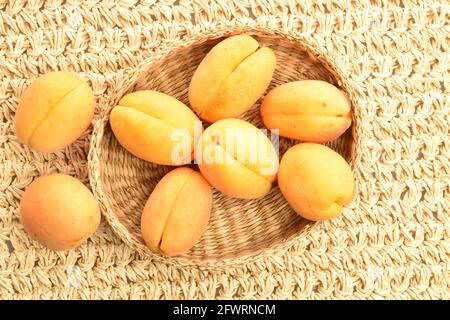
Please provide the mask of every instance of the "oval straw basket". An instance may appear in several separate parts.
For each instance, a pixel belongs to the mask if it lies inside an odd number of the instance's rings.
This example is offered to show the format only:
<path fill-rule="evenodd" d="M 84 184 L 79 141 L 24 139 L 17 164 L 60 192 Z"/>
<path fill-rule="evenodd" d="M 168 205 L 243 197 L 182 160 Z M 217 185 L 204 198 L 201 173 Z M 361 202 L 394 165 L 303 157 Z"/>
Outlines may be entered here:
<path fill-rule="evenodd" d="M 242 33 L 253 35 L 261 45 L 273 48 L 277 58 L 277 66 L 269 89 L 286 82 L 304 79 L 319 79 L 328 81 L 348 92 L 351 100 L 352 95 L 345 81 L 329 59 L 307 44 L 305 40 L 289 34 L 251 28 L 236 27 L 228 30 L 215 30 L 208 33 L 189 37 L 184 41 L 172 44 L 165 50 L 147 60 L 136 68 L 132 78 L 125 81 L 100 109 L 100 113 L 95 121 L 89 155 L 89 173 L 93 191 L 101 206 L 104 216 L 121 239 L 141 253 L 157 259 L 163 259 L 169 263 L 205 265 L 240 263 L 285 247 L 300 237 L 304 236 L 317 224 L 300 218 L 287 204 L 275 183 L 270 193 L 263 198 L 255 200 L 241 200 L 228 197 L 215 190 L 213 194 L 213 211 L 206 231 L 199 242 L 187 253 L 178 257 L 167 258 L 151 252 L 144 244 L 140 230 L 140 218 L 144 205 L 155 185 L 172 167 L 157 165 L 138 159 L 120 146 L 111 131 L 108 120 L 110 111 L 124 94 L 135 90 L 150 89 L 160 91 L 173 96 L 189 106 L 188 89 L 191 78 L 199 63 L 211 48 L 225 37 L 233 34 Z M 352 165 L 355 142 L 354 130 L 348 130 L 343 136 L 327 145 L 341 154 Z M 260 119 L 259 110 L 260 99 L 253 108 L 241 117 L 260 128 L 264 128 Z M 280 137 L 279 143 L 280 157 L 291 146 L 298 142 Z"/>

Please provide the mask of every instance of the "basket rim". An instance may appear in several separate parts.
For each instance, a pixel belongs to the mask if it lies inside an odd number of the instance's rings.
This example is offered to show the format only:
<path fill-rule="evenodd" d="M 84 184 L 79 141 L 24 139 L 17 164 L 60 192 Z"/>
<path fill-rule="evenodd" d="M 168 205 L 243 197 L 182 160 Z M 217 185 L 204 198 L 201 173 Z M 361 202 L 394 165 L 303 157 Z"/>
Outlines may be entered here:
<path fill-rule="evenodd" d="M 306 37 L 283 30 L 270 28 L 241 25 L 237 26 L 216 26 L 188 36 L 180 41 L 173 43 L 166 39 L 161 42 L 168 45 L 156 51 L 133 68 L 128 71 L 129 77 L 121 82 L 119 88 L 110 98 L 107 108 L 102 108 L 94 119 L 88 155 L 88 172 L 91 189 L 100 206 L 102 214 L 116 235 L 126 244 L 135 250 L 140 255 L 161 262 L 177 266 L 188 266 L 206 269 L 239 267 L 247 263 L 252 263 L 270 256 L 282 255 L 308 232 L 315 230 L 322 221 L 311 222 L 304 226 L 301 230 L 269 247 L 234 257 L 204 259 L 180 257 L 167 257 L 153 252 L 144 244 L 133 239 L 127 227 L 123 224 L 115 213 L 106 196 L 100 175 L 101 170 L 101 150 L 100 146 L 104 135 L 104 130 L 108 123 L 110 110 L 119 101 L 123 94 L 132 88 L 145 70 L 161 63 L 172 54 L 187 47 L 201 44 L 208 41 L 236 34 L 246 34 L 258 36 L 266 36 L 277 37 L 285 41 L 290 41 L 302 48 L 313 58 L 321 62 L 324 67 L 335 77 L 340 87 L 344 89 L 348 95 L 354 110 L 354 89 L 346 82 L 342 71 L 326 53 L 311 44 Z M 352 136 L 352 144 L 349 165 L 354 171 L 355 149 L 359 140 L 356 134 L 358 124 L 353 113 Z"/>

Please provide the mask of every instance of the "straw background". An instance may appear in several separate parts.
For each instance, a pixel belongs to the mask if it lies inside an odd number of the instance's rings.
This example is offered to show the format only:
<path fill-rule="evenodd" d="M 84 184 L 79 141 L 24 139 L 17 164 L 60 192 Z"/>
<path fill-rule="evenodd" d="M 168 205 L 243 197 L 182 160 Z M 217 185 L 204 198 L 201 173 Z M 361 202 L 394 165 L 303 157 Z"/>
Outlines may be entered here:
<path fill-rule="evenodd" d="M 0 1 L 0 298 L 53 299 L 57 298 L 142 299 L 220 298 L 339 299 L 383 298 L 450 299 L 450 148 L 449 5 L 442 1 L 354 1 L 350 0 L 288 1 L 267 0 L 245 1 Z M 158 58 L 167 48 L 207 32 L 243 27 L 264 28 L 307 38 L 312 47 L 332 59 L 350 88 L 355 102 L 354 111 L 358 120 L 358 142 L 356 146 L 354 171 L 357 181 L 358 195 L 340 218 L 317 224 L 314 229 L 285 246 L 234 264 L 208 266 L 198 265 L 178 265 L 141 255 L 121 241 L 104 219 L 98 231 L 82 246 L 69 252 L 53 252 L 30 240 L 19 222 L 18 206 L 25 187 L 38 176 L 56 172 L 73 175 L 89 185 L 87 162 L 91 129 L 72 145 L 61 152 L 43 155 L 19 144 L 13 133 L 13 119 L 20 96 L 33 79 L 46 72 L 65 69 L 75 71 L 88 81 L 96 94 L 98 114 L 109 98 L 134 76 L 142 62 L 150 57 Z"/>

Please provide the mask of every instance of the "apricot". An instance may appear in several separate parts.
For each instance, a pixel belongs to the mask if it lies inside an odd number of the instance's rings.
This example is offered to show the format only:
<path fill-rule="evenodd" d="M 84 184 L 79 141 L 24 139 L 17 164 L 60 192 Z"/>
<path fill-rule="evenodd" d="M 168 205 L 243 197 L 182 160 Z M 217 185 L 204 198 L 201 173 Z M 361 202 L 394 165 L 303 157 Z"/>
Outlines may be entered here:
<path fill-rule="evenodd" d="M 269 85 L 275 68 L 276 58 L 272 50 L 267 47 L 260 47 L 255 39 L 247 35 L 236 35 L 223 40 L 211 49 L 201 62 L 193 76 L 189 88 L 189 99 L 191 106 L 204 121 L 212 122 L 226 118 L 237 117 L 249 109 L 265 91 Z"/>
<path fill-rule="evenodd" d="M 301 80 L 280 85 L 269 92 L 263 100 L 260 110 L 263 122 L 268 129 L 279 129 L 279 134 L 282 136 L 307 142 L 326 142 L 336 139 L 348 129 L 352 121 L 350 107 L 350 102 L 345 93 L 328 82 L 317 80 Z"/>
<path fill-rule="evenodd" d="M 206 129 L 198 143 L 196 151 L 196 160 L 201 172 L 210 184 L 228 196 L 244 199 L 253 199 L 261 197 L 267 194 L 276 178 L 278 167 L 278 155 L 270 140 L 258 128 L 243 120 L 235 119 L 224 119 L 216 122 Z"/>
<path fill-rule="evenodd" d="M 60 150 L 72 143 L 89 127 L 94 114 L 94 95 L 88 84 L 76 74 L 69 72 L 61 71 L 48 73 L 36 79 L 24 92 L 18 105 L 15 117 L 15 131 L 19 141 L 40 152 L 46 153 Z"/>
<path fill-rule="evenodd" d="M 110 122 L 112 130 L 119 143 L 132 154 L 144 160 L 163 165 L 180 165 L 188 163 L 192 160 L 195 140 L 195 129 L 197 125 L 201 134 L 202 126 L 200 121 L 191 109 L 175 98 L 160 92 L 149 90 L 142 90 L 125 95 L 119 102 L 118 106 L 114 107 L 110 115 Z"/>
<path fill-rule="evenodd" d="M 344 158 L 333 150 L 323 145 L 311 143 L 303 143 L 291 147 L 283 156 L 281 160 L 278 175 L 278 182 L 280 190 L 290 205 L 300 216 L 312 221 L 325 220 L 339 216 L 343 210 L 343 206 L 349 203 L 354 198 L 355 184 L 352 172 Z"/>
<path fill-rule="evenodd" d="M 62 174 L 53 174 L 38 178 L 27 187 L 19 205 L 20 210 L 21 220 L 25 230 L 31 237 L 50 249 L 57 250 L 66 250 L 74 248 L 78 246 L 94 233 L 100 222 L 100 212 L 98 204 L 89 189 L 82 183 L 78 180 L 70 176 Z"/>
<path fill-rule="evenodd" d="M 210 186 L 200 173 L 186 167 L 181 167 L 171 171 L 162 178 L 155 187 L 145 205 L 141 219 L 141 229 L 144 240 L 147 245 L 152 251 L 161 253 L 170 256 L 181 254 L 192 248 L 201 237 L 206 228 L 212 209 L 212 192 Z"/>

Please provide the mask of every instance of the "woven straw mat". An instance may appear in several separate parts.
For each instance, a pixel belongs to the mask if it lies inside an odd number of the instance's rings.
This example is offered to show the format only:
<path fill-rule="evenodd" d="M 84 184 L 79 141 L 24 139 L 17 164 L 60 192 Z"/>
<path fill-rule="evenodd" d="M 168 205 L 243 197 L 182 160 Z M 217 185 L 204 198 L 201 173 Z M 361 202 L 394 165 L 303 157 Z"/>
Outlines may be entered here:
<path fill-rule="evenodd" d="M 450 166 L 449 63 L 450 8 L 448 4 L 431 1 L 332 0 L 178 1 L 16 1 L 0 0 L 0 298 L 162 299 L 209 298 L 348 299 L 385 298 L 449 299 Z M 192 61 L 198 61 L 208 48 L 220 38 L 235 33 L 249 33 L 271 46 L 284 63 L 277 65 L 275 84 L 296 80 L 284 70 L 300 70 L 297 78 L 316 77 L 334 82 L 348 92 L 353 105 L 354 124 L 348 138 L 333 146 L 350 161 L 357 183 L 357 196 L 340 217 L 326 222 L 304 224 L 290 216 L 275 218 L 270 211 L 254 212 L 255 225 L 267 231 L 266 236 L 252 235 L 252 220 L 244 213 L 241 220 L 233 220 L 232 228 L 239 229 L 245 241 L 231 233 L 214 247 L 214 233 L 208 233 L 191 255 L 170 259 L 142 252 L 133 229 L 115 221 L 116 208 L 110 211 L 102 200 L 103 221 L 97 232 L 82 246 L 68 252 L 54 252 L 29 239 L 19 221 L 18 205 L 26 187 L 37 177 L 56 172 L 73 175 L 92 187 L 99 198 L 98 186 L 110 177 L 111 185 L 127 186 L 119 177 L 103 171 L 109 136 L 91 138 L 104 120 L 109 108 L 132 86 L 151 83 L 160 88 L 169 87 L 157 75 L 153 64 L 156 60 L 162 73 L 177 75 L 172 69 L 176 62 L 181 75 L 192 71 Z M 40 154 L 20 144 L 13 132 L 14 114 L 21 95 L 33 79 L 48 71 L 73 70 L 89 82 L 96 96 L 96 115 L 93 125 L 81 138 L 60 153 Z M 168 77 L 172 84 L 166 91 L 185 100 L 187 79 L 177 85 L 174 78 Z M 122 154 L 107 156 L 125 167 L 133 165 L 133 159 Z M 182 48 L 187 67 L 175 56 L 182 54 L 174 48 Z M 281 200 L 275 204 L 287 212 L 288 206 Z M 190 50 L 198 54 L 190 60 L 187 54 Z M 261 217 L 268 217 L 266 225 L 261 224 Z M 214 228 L 221 229 L 220 225 L 212 221 Z"/>

